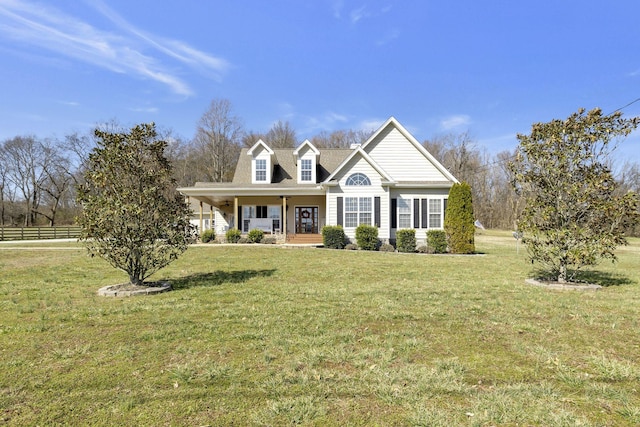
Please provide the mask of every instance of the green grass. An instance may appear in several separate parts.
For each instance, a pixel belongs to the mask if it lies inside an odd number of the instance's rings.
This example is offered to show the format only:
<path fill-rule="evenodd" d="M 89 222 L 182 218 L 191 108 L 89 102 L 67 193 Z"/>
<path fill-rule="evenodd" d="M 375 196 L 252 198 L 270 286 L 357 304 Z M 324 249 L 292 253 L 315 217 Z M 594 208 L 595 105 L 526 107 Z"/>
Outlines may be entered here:
<path fill-rule="evenodd" d="M 98 259 L 89 258 L 82 247 L 74 244 L 0 245 L 0 425 L 310 425 L 523 426 L 615 426 L 640 424 L 640 291 L 640 240 L 620 250 L 618 264 L 603 264 L 586 277 L 608 286 L 597 292 L 553 291 L 524 284 L 533 267 L 509 233 L 487 231 L 476 237 L 480 256 L 426 255 L 309 249 L 287 249 L 271 245 L 207 246 L 191 247 L 183 257 L 151 278 L 172 280 L 174 292 L 143 297 L 107 298 L 95 295 L 99 287 L 125 281 L 126 276 Z"/>

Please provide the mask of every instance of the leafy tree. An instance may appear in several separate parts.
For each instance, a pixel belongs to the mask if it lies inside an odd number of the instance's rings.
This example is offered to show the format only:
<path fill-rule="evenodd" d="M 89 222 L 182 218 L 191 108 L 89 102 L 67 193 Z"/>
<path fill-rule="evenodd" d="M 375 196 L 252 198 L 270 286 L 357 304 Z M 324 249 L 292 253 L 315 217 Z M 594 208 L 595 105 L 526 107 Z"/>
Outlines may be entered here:
<path fill-rule="evenodd" d="M 127 272 L 131 284 L 142 285 L 145 279 L 174 260 L 187 249 L 190 229 L 187 205 L 176 190 L 170 163 L 163 154 L 168 142 L 157 138 L 155 124 L 143 124 L 134 127 L 128 132 L 111 132 L 95 129 L 97 146 L 90 154 L 84 180 L 78 191 L 78 200 L 84 207 L 77 221 L 82 228 L 81 239 L 85 241 L 90 254 L 102 257 L 114 267 Z"/>
<path fill-rule="evenodd" d="M 475 231 L 471 187 L 466 182 L 454 184 L 450 190 L 445 215 L 444 227 L 450 252 L 458 254 L 472 254 L 475 250 L 474 236 Z"/>
<path fill-rule="evenodd" d="M 576 272 L 582 267 L 594 265 L 601 259 L 617 260 L 614 251 L 617 246 L 627 243 L 624 237 L 623 230 L 638 221 L 638 197 L 637 193 L 616 194 L 616 184 L 608 164 L 608 157 L 618 138 L 626 136 L 640 124 L 640 118 L 624 119 L 619 112 L 604 116 L 599 108 L 587 112 L 581 109 L 564 120 L 555 119 L 549 122 L 533 124 L 530 135 L 518 135 L 519 143 L 515 160 L 509 164 L 514 176 L 513 186 L 524 198 L 525 206 L 518 223 L 531 260 L 540 262 L 545 273 L 561 283 L 573 279 Z M 568 268 L 573 266 L 574 272 L 569 277 Z"/>

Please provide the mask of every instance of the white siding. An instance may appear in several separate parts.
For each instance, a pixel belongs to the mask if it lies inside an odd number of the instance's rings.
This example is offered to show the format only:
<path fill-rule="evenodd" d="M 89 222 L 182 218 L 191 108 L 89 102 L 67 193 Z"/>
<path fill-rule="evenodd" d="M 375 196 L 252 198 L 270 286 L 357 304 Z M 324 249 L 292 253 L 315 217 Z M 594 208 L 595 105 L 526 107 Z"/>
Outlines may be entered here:
<path fill-rule="evenodd" d="M 443 200 L 448 197 L 448 189 L 395 189 L 390 193 L 390 198 L 396 199 L 401 198 L 411 200 L 411 224 L 413 229 L 414 219 L 413 199 L 417 199 L 421 200 L 426 199 L 436 199 Z M 426 233 L 430 228 L 422 228 L 422 206 L 420 201 L 419 217 L 420 227 L 416 228 L 416 238 L 419 244 L 423 244 L 426 240 Z M 390 235 L 390 239 L 395 239 L 397 229 L 392 229 Z M 442 204 L 441 219 L 441 225 L 443 225 L 444 213 L 444 207 Z M 391 215 L 390 210 L 386 215 Z"/>
<path fill-rule="evenodd" d="M 343 197 L 361 196 L 380 197 L 380 219 L 379 238 L 384 240 L 389 239 L 389 210 L 390 210 L 388 189 L 382 186 L 382 179 L 376 170 L 364 159 L 360 156 L 357 156 L 343 169 L 344 173 L 335 177 L 338 181 L 339 185 L 335 187 L 329 187 L 327 194 L 327 218 L 326 223 L 330 225 L 337 225 L 337 197 Z M 365 174 L 371 181 L 371 186 L 346 186 L 345 182 L 350 175 L 359 172 Z M 351 240 L 355 239 L 355 228 L 350 228 L 344 227 L 345 233 Z M 372 219 L 375 214 L 375 208 L 372 199 Z"/>
<path fill-rule="evenodd" d="M 394 127 L 389 127 L 365 147 L 365 150 L 378 165 L 396 181 L 448 181 L 446 177 L 403 135 Z"/>

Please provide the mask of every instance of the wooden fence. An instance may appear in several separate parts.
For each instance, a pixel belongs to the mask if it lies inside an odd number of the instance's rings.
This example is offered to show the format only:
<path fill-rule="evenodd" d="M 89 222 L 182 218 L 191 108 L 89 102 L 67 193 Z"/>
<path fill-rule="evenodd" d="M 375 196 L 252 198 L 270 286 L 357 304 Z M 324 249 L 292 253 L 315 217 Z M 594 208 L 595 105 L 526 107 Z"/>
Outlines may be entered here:
<path fill-rule="evenodd" d="M 66 227 L 0 227 L 0 241 L 19 240 L 30 240 L 53 239 L 63 239 L 78 238 L 80 234 L 81 228 L 76 226 L 68 226 Z"/>

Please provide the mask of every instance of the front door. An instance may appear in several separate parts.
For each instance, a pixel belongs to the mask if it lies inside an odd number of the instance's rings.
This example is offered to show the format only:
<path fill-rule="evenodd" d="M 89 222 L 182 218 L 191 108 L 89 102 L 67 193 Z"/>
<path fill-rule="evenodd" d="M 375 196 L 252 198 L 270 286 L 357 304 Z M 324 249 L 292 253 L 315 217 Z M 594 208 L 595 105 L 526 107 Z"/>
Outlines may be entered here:
<path fill-rule="evenodd" d="M 295 212 L 296 234 L 318 234 L 318 207 L 296 207 Z"/>

